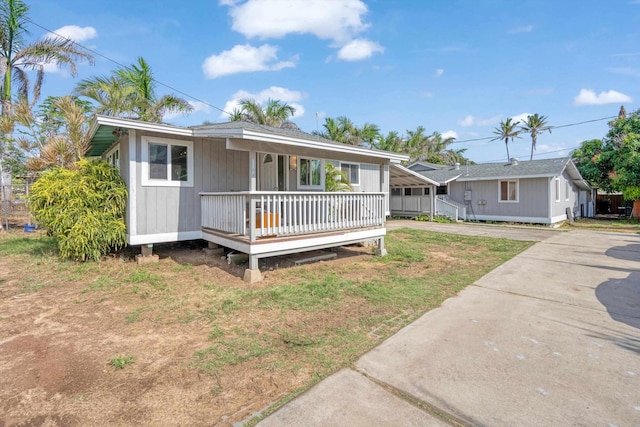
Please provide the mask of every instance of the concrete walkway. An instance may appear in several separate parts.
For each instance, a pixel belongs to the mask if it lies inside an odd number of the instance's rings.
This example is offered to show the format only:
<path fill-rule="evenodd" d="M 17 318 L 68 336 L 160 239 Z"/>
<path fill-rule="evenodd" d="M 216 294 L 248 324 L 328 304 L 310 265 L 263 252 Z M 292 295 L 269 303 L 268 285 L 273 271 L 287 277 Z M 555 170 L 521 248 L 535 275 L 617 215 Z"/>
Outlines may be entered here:
<path fill-rule="evenodd" d="M 324 380 L 261 422 L 259 426 L 345 426 L 412 425 L 563 426 L 567 425 L 640 426 L 640 236 L 628 234 L 572 231 L 555 233 L 485 276 L 437 309 L 432 310 L 359 359 L 352 368 L 342 370 Z"/>
<path fill-rule="evenodd" d="M 465 235 L 501 238 L 505 238 L 513 240 L 536 241 L 541 241 L 551 237 L 557 234 L 567 232 L 564 230 L 546 227 L 496 225 L 480 223 L 476 224 L 470 223 L 441 223 L 424 221 L 406 220 L 389 220 L 385 225 L 388 230 L 393 230 L 404 227 L 408 228 L 421 229 L 437 232 Z"/>

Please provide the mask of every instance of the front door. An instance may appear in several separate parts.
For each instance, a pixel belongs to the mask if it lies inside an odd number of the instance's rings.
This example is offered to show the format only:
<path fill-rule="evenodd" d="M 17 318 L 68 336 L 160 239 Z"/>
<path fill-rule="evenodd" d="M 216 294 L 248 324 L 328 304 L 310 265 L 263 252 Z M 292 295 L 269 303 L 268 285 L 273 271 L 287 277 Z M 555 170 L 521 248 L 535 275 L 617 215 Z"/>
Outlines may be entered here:
<path fill-rule="evenodd" d="M 268 153 L 260 153 L 260 168 L 259 191 L 286 191 L 287 187 L 287 178 L 286 174 L 287 170 L 287 157 L 283 155 L 279 155 Z"/>

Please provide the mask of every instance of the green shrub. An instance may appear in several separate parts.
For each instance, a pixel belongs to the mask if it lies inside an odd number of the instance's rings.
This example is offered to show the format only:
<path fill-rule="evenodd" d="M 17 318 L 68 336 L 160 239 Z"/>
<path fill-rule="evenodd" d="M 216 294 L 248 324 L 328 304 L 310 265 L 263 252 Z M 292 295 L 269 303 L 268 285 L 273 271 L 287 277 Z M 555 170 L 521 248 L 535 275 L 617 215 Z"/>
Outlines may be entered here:
<path fill-rule="evenodd" d="M 83 261 L 90 260 L 99 260 L 102 255 L 121 248 L 126 244 L 126 226 L 124 220 L 127 196 L 127 191 L 117 169 L 102 161 L 79 160 L 75 169 L 57 168 L 45 172 L 32 187 L 29 199 L 30 210 L 38 222 L 48 229 L 51 234 L 57 238 L 61 258 Z"/>

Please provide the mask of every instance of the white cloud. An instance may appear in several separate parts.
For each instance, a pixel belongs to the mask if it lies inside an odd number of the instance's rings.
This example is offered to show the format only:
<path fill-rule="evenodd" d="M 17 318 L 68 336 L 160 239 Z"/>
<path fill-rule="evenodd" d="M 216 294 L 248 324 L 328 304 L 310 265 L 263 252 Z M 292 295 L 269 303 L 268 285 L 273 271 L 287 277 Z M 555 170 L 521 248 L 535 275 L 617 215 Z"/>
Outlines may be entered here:
<path fill-rule="evenodd" d="M 81 27 L 74 25 L 66 25 L 45 35 L 46 38 L 50 38 L 54 39 L 57 37 L 63 37 L 72 40 L 76 42 L 80 42 L 92 39 L 98 37 L 97 31 L 92 27 Z"/>
<path fill-rule="evenodd" d="M 458 138 L 458 133 L 452 130 L 450 130 L 445 132 L 441 135 L 443 139 L 453 138 L 456 139 Z"/>
<path fill-rule="evenodd" d="M 77 42 L 81 42 L 99 37 L 97 31 L 92 27 L 81 27 L 74 25 L 66 25 L 45 35 L 44 37 L 50 39 L 61 37 Z M 57 62 L 51 62 L 42 65 L 45 72 L 54 73 L 62 73 L 63 75 L 67 75 L 66 71 L 59 68 Z"/>
<path fill-rule="evenodd" d="M 576 106 L 595 105 L 601 105 L 613 103 L 617 103 L 632 102 L 632 98 L 629 96 L 614 90 L 611 90 L 597 94 L 592 89 L 582 89 L 573 101 Z"/>
<path fill-rule="evenodd" d="M 511 34 L 528 33 L 533 31 L 534 27 L 533 25 L 526 25 L 524 26 L 519 26 L 509 30 L 510 35 Z"/>
<path fill-rule="evenodd" d="M 369 10 L 362 0 L 336 0 L 332 1 L 320 0 L 291 1 L 273 0 L 249 0 L 245 1 L 223 0 L 219 4 L 231 7 L 230 14 L 232 18 L 232 29 L 250 38 L 256 37 L 263 38 L 281 38 L 289 34 L 311 34 L 321 39 L 332 40 L 340 44 L 344 44 L 358 34 L 365 30 L 369 25 L 362 20 Z"/>
<path fill-rule="evenodd" d="M 525 112 L 515 116 L 511 117 L 512 118 L 512 122 L 518 124 L 519 122 L 521 123 L 525 123 L 528 119 L 529 116 L 533 114 Z"/>
<path fill-rule="evenodd" d="M 234 109 L 239 108 L 239 101 L 242 99 L 252 99 L 262 104 L 269 99 L 279 100 L 295 108 L 295 112 L 292 118 L 297 118 L 303 116 L 305 111 L 303 106 L 299 103 L 305 96 L 301 91 L 295 91 L 282 87 L 272 86 L 257 93 L 251 93 L 247 91 L 243 90 L 238 91 L 233 94 L 230 100 L 227 101 L 223 110 L 228 113 L 231 113 Z M 228 119 L 228 115 L 222 112 L 221 117 L 227 119 Z"/>
<path fill-rule="evenodd" d="M 347 61 L 357 61 L 370 57 L 377 52 L 383 53 L 384 48 L 376 42 L 371 41 L 364 39 L 355 39 L 343 46 L 338 52 L 338 58 Z"/>
<path fill-rule="evenodd" d="M 212 55 L 205 59 L 202 68 L 206 78 L 213 79 L 221 76 L 244 72 L 265 71 L 275 71 L 295 66 L 296 56 L 289 61 L 277 61 L 277 47 L 266 44 L 259 47 L 254 47 L 248 44 L 243 45 L 236 45 L 232 49 L 224 51 L 217 55 Z"/>
<path fill-rule="evenodd" d="M 438 69 L 437 69 L 435 73 L 436 77 L 441 77 L 444 73 L 444 69 L 440 68 Z"/>
<path fill-rule="evenodd" d="M 457 122 L 459 125 L 464 127 L 477 126 L 485 126 L 495 124 L 500 121 L 500 117 L 496 116 L 486 119 L 478 118 L 472 115 L 468 115 Z"/>

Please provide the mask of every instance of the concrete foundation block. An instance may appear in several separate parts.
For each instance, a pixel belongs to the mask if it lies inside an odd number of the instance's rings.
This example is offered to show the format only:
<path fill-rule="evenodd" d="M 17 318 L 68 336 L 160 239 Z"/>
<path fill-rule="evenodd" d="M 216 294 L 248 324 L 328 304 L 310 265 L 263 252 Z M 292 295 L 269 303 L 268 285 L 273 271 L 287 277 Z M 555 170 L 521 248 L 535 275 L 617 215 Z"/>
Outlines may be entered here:
<path fill-rule="evenodd" d="M 262 280 L 262 276 L 260 270 L 258 269 L 246 269 L 244 273 L 244 275 L 243 279 L 245 282 L 254 283 L 258 282 Z"/>
<path fill-rule="evenodd" d="M 153 250 L 153 244 L 147 244 L 141 246 L 141 254 L 143 257 L 147 257 L 152 256 Z"/>
<path fill-rule="evenodd" d="M 135 257 L 137 264 L 142 265 L 140 264 L 158 263 L 159 261 L 159 256 L 157 255 L 144 256 L 140 254 Z"/>
<path fill-rule="evenodd" d="M 248 262 L 249 258 L 249 255 L 244 253 L 229 253 L 227 256 L 228 263 L 237 265 L 242 264 Z"/>
<path fill-rule="evenodd" d="M 386 256 L 388 253 L 386 249 L 384 248 L 380 248 L 376 250 L 375 253 L 376 256 Z"/>

